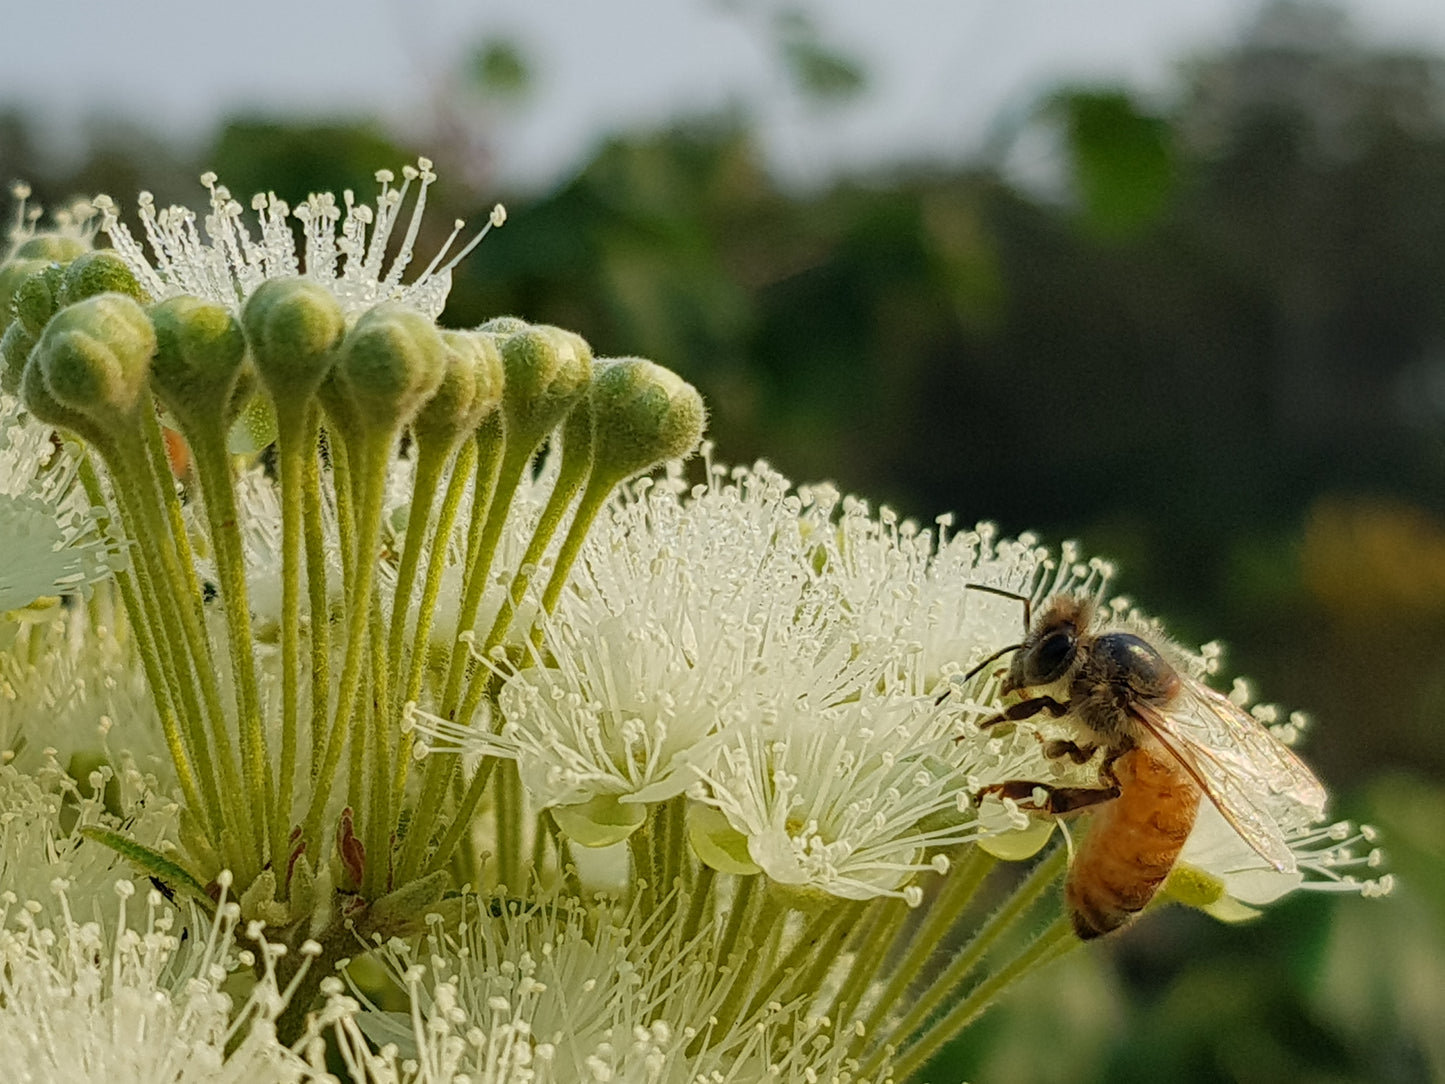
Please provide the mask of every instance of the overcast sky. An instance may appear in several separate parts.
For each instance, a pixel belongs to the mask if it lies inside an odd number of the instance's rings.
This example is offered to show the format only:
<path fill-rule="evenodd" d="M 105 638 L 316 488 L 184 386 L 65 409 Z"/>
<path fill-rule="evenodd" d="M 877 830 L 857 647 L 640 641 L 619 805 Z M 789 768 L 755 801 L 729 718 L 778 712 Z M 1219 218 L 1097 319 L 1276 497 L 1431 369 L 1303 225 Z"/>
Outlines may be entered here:
<path fill-rule="evenodd" d="M 1061 80 L 1124 80 L 1166 94 L 1177 59 L 1234 40 L 1257 7 L 1255 0 L 820 0 L 810 3 L 829 41 L 866 62 L 873 92 L 860 103 L 820 117 L 784 91 L 764 35 L 750 19 L 711 0 L 257 0 L 231 5 L 163 0 L 0 0 L 5 49 L 0 68 L 0 106 L 24 106 L 46 121 L 57 145 L 74 145 L 84 119 L 116 115 L 145 121 L 180 138 L 195 138 L 228 111 L 380 117 L 406 131 L 424 117 L 428 100 L 448 90 L 439 74 L 454 66 L 464 44 L 488 35 L 507 35 L 523 46 L 539 76 L 530 103 L 498 128 L 499 167 L 511 178 L 545 182 L 579 163 L 600 134 L 740 101 L 756 110 L 773 163 L 786 174 L 807 178 L 837 167 L 908 157 L 959 157 L 980 145 L 993 119 Z M 1343 4 L 1369 39 L 1416 42 L 1445 52 L 1445 0 L 1354 0 Z M 780 0 L 746 0 L 739 6 L 757 13 Z"/>

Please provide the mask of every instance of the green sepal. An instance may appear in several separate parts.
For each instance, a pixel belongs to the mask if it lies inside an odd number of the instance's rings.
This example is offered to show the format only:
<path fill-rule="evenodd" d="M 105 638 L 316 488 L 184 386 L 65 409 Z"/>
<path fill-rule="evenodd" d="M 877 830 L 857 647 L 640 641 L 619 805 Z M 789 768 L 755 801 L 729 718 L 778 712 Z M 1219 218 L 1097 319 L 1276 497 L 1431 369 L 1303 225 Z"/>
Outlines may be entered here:
<path fill-rule="evenodd" d="M 214 914 L 215 902 L 207 893 L 205 887 L 191 873 L 174 861 L 157 851 L 125 835 L 99 825 L 83 825 L 78 829 L 81 835 L 118 853 L 140 871 L 164 885 L 173 893 L 193 899 L 209 912 Z"/>
<path fill-rule="evenodd" d="M 276 900 L 277 881 L 274 869 L 266 868 L 243 890 L 240 898 L 241 916 L 243 920 L 259 920 L 272 929 L 280 929 L 289 925 L 293 918 L 291 910 L 287 905 Z"/>
<path fill-rule="evenodd" d="M 528 453 L 559 424 L 589 387 L 592 374 L 592 352 L 585 340 L 573 333 L 553 327 L 538 324 L 505 339 L 501 348 L 504 367 L 502 406 L 509 449 L 514 446 Z"/>
<path fill-rule="evenodd" d="M 406 937 L 420 931 L 428 914 L 439 904 L 450 882 L 450 873 L 446 870 L 438 870 L 390 893 L 371 904 L 365 917 L 359 924 L 367 936 L 385 939 L 393 937 Z"/>
<path fill-rule="evenodd" d="M 583 803 L 550 806 L 551 815 L 561 831 L 577 844 L 592 848 L 608 846 L 625 840 L 645 823 L 648 809 L 644 803 L 622 803 L 615 795 L 605 794 L 596 796 Z"/>

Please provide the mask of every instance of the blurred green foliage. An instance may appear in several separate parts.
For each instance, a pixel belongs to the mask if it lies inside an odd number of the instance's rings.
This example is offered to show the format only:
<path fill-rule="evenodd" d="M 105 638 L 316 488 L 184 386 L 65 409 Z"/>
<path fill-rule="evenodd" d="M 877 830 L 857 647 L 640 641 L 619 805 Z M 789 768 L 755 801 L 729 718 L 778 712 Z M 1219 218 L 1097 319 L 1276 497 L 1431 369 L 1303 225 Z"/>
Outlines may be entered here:
<path fill-rule="evenodd" d="M 1193 62 L 1174 101 L 1146 103 L 1120 87 L 1073 88 L 1049 95 L 988 161 L 845 178 L 817 191 L 787 190 L 767 172 L 746 115 L 712 117 L 606 141 L 578 172 L 544 193 L 479 192 L 448 178 L 476 175 L 455 146 L 403 148 L 372 124 L 233 120 L 196 156 L 141 131 L 101 129 L 78 166 L 49 164 L 23 115 L 0 115 L 0 176 L 26 176 L 45 202 L 104 189 L 128 206 L 142 185 L 164 200 L 198 201 L 190 178 L 211 167 L 238 196 L 266 188 L 294 202 L 310 190 L 370 189 L 372 172 L 430 152 L 441 173 L 426 226 L 438 245 L 458 214 L 478 223 L 499 196 L 512 217 L 460 270 L 446 321 L 465 326 L 506 311 L 579 329 L 604 353 L 649 356 L 679 370 L 707 394 L 720 458 L 766 457 L 799 481 L 825 477 L 925 520 L 943 510 L 1083 543 L 1121 563 L 1121 584 L 1188 642 L 1226 635 L 1230 670 L 1253 674 L 1269 697 L 1316 712 L 1309 754 L 1353 814 L 1379 820 L 1405 887 L 1389 901 L 1294 899 L 1246 929 L 1224 929 L 1197 915 L 1171 912 L 1051 970 L 969 1034 L 934 1080 L 1445 1080 L 1445 875 L 1442 707 L 1445 703 L 1445 60 L 1360 44 L 1337 18 L 1314 6 L 1274 5 L 1234 48 Z M 799 93 L 830 101 L 867 91 L 863 71 L 787 8 L 762 8 Z M 524 91 L 534 75 L 515 46 L 476 52 L 469 78 L 484 89 Z M 1041 140 L 1053 149 L 1045 178 L 1020 175 L 1013 151 Z"/>

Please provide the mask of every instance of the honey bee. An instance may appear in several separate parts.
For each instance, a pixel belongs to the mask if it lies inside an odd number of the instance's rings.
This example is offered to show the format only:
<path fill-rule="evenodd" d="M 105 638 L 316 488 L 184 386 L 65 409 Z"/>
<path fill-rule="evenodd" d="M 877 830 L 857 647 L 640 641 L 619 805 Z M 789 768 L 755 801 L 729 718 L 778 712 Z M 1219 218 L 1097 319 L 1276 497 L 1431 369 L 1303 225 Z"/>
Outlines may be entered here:
<path fill-rule="evenodd" d="M 1080 739 L 1046 741 L 1045 755 L 1084 764 L 1101 752 L 1097 787 L 1056 787 L 1021 779 L 995 784 L 981 792 L 1015 800 L 1023 807 L 1058 815 L 1093 807 L 1094 822 L 1073 862 L 1065 883 L 1065 902 L 1078 937 L 1089 940 L 1120 928 L 1149 903 L 1172 869 L 1192 829 L 1201 798 L 1206 796 L 1252 849 L 1278 871 L 1293 871 L 1295 859 L 1276 821 L 1259 803 L 1266 795 L 1285 795 L 1318 817 L 1323 811 L 1325 790 L 1310 770 L 1258 721 L 1222 695 L 1174 668 L 1157 646 L 1134 632 L 1096 628 L 1093 604 L 1069 595 L 1056 595 L 1031 625 L 1022 643 L 997 653 L 982 665 L 1013 651 L 1002 692 L 1023 692 L 1026 698 L 980 723 L 984 727 L 1043 716 L 1067 719 L 1079 727 Z"/>

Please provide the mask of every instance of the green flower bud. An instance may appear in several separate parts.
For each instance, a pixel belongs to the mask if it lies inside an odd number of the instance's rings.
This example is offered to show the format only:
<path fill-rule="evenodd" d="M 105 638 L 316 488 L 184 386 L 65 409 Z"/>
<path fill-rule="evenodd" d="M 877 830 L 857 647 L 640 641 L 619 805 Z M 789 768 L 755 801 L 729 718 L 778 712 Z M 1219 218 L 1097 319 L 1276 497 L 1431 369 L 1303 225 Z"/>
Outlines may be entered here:
<path fill-rule="evenodd" d="M 444 349 L 444 370 L 442 380 L 435 393 L 421 408 L 412 423 L 412 430 L 418 442 L 423 445 L 435 441 L 438 446 L 447 446 L 471 433 L 479 419 L 476 405 L 482 343 L 486 343 L 496 349 L 487 336 L 447 329 L 441 332 Z"/>
<path fill-rule="evenodd" d="M 248 299 L 240 317 L 256 369 L 263 386 L 280 409 L 301 409 L 310 401 L 335 360 L 335 352 L 346 330 L 342 308 L 329 290 L 316 283 L 298 278 L 265 281 Z"/>
<path fill-rule="evenodd" d="M 502 401 L 505 378 L 505 371 L 501 347 L 503 339 L 497 335 L 473 333 L 471 337 L 475 351 L 476 373 L 476 391 L 473 403 L 474 417 L 473 429 L 481 426 L 498 408 Z"/>
<path fill-rule="evenodd" d="M 32 415 L 41 422 L 71 431 L 93 445 L 100 446 L 109 442 L 103 430 L 84 415 L 58 402 L 49 391 L 40 364 L 26 363 L 22 373 L 18 393 L 21 401 Z"/>
<path fill-rule="evenodd" d="M 389 303 L 374 307 L 363 314 L 343 341 L 337 363 L 337 381 L 355 408 L 363 424 L 386 432 L 406 424 L 436 391 L 444 378 L 446 346 L 430 318 L 403 304 Z"/>
<path fill-rule="evenodd" d="M 12 256 L 17 259 L 35 259 L 47 262 L 67 263 L 88 251 L 88 246 L 80 239 L 52 234 L 34 236 L 21 244 Z"/>
<path fill-rule="evenodd" d="M 505 338 L 522 331 L 527 330 L 531 325 L 526 321 L 516 316 L 498 316 L 490 319 L 479 325 L 475 331 L 486 332 Z"/>
<path fill-rule="evenodd" d="M 246 360 L 246 340 L 240 324 L 225 307 L 193 297 L 174 297 L 151 308 L 150 317 L 155 332 L 157 346 L 151 369 L 153 387 L 165 405 L 184 426 L 220 426 L 231 416 L 237 388 Z"/>
<path fill-rule="evenodd" d="M 60 265 L 52 263 L 45 265 L 24 278 L 16 288 L 13 302 L 16 319 L 23 324 L 32 336 L 39 337 L 59 307 L 58 296 L 64 272 Z"/>
<path fill-rule="evenodd" d="M 133 299 L 120 294 L 103 294 L 64 308 L 53 317 L 31 354 L 26 371 L 37 368 L 50 395 L 61 406 L 89 418 L 108 431 L 133 420 L 144 395 L 151 357 L 156 351 L 156 335 L 144 309 Z"/>
<path fill-rule="evenodd" d="M 13 301 L 21 283 L 32 274 L 45 268 L 49 261 L 37 259 L 12 259 L 0 265 L 0 325 L 7 324 L 14 318 Z"/>
<path fill-rule="evenodd" d="M 665 460 L 689 455 L 700 441 L 706 420 L 706 409 L 697 390 L 666 368 L 644 359 L 631 358 L 614 361 L 601 368 L 593 382 L 591 396 L 594 437 L 594 470 L 619 481 L 646 470 Z"/>
<path fill-rule="evenodd" d="M 144 304 L 151 300 L 128 266 L 113 250 L 103 250 L 79 255 L 65 267 L 57 297 L 57 306 L 62 307 L 101 293 L 117 293 L 127 295 Z"/>
<path fill-rule="evenodd" d="M 502 406 L 508 440 L 530 447 L 535 446 L 563 419 L 587 388 L 591 377 L 592 357 L 590 348 L 581 337 L 559 328 L 537 325 L 508 337 L 502 344 L 504 375 Z"/>
<path fill-rule="evenodd" d="M 37 340 L 18 320 L 12 320 L 0 338 L 0 388 L 12 395 L 17 393 L 28 357 Z"/>

